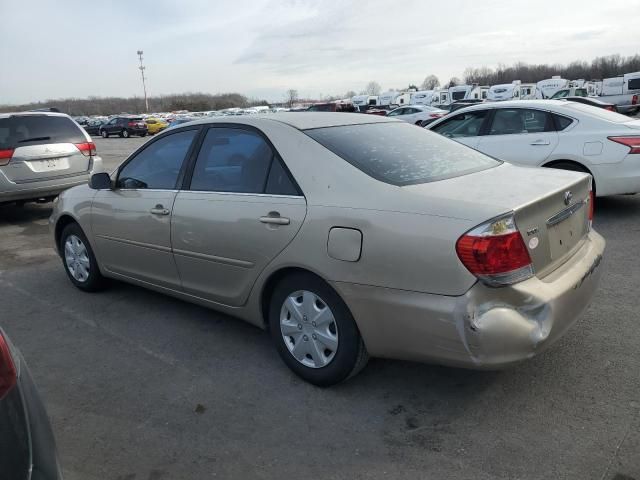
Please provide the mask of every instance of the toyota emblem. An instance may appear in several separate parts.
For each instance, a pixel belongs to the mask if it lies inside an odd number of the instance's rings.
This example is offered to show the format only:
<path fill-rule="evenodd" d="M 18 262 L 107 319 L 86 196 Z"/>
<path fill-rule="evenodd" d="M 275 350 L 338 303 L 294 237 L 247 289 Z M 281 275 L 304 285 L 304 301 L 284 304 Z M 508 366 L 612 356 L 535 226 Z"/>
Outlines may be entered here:
<path fill-rule="evenodd" d="M 564 194 L 564 202 L 567 206 L 571 203 L 572 197 L 572 192 L 570 191 L 566 191 Z"/>

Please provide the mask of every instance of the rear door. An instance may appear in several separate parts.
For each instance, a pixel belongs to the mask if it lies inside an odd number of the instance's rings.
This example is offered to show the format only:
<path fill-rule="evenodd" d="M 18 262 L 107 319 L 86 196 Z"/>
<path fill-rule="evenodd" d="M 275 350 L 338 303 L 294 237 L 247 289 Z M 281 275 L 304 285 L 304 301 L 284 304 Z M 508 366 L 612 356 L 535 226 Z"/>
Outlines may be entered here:
<path fill-rule="evenodd" d="M 255 130 L 235 127 L 211 127 L 207 132 L 193 169 L 191 180 L 187 182 L 185 190 L 178 192 L 173 209 L 171 238 L 175 260 L 185 292 L 212 301 L 237 307 L 245 302 L 258 275 L 295 237 L 306 215 L 306 202 L 278 154 L 264 136 Z"/>
<path fill-rule="evenodd" d="M 486 135 L 481 137 L 476 148 L 482 152 L 505 161 L 531 166 L 539 166 L 549 157 L 558 144 L 558 137 L 551 114 L 542 110 L 518 108 L 496 108 L 493 113 Z"/>
<path fill-rule="evenodd" d="M 71 176 L 86 174 L 92 165 L 86 143 L 92 142 L 90 138 L 78 125 L 65 115 L 16 115 L 0 119 L 0 150 L 14 150 L 7 165 L 0 166 L 0 170 L 10 182 L 21 184 Z"/>
<path fill-rule="evenodd" d="M 489 116 L 489 110 L 475 110 L 473 111 L 457 114 L 430 128 L 433 131 L 470 147 L 476 148 L 478 144 L 485 125 Z"/>

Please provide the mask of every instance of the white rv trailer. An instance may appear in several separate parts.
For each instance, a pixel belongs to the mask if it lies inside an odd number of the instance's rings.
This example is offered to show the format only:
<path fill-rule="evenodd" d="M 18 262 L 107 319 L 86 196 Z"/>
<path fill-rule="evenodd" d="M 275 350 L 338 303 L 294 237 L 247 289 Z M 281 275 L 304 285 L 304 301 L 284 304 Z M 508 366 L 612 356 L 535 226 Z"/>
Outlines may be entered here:
<path fill-rule="evenodd" d="M 400 106 L 410 104 L 413 92 L 388 91 L 381 94 L 378 98 L 378 105 L 387 107 L 394 106 Z"/>
<path fill-rule="evenodd" d="M 487 93 L 490 87 L 486 86 L 480 86 L 476 84 L 471 85 L 461 85 L 453 86 L 449 88 L 449 98 L 451 103 L 460 100 L 477 99 L 481 100 L 486 99 Z"/>
<path fill-rule="evenodd" d="M 366 95 L 356 95 L 351 98 L 351 103 L 356 107 L 364 107 L 370 105 L 374 106 L 378 104 L 378 96 Z"/>
<path fill-rule="evenodd" d="M 449 88 L 443 88 L 441 89 L 437 89 L 433 91 L 433 95 L 431 99 L 431 104 L 429 105 L 436 106 L 440 106 L 449 105 L 451 102 L 449 94 Z"/>
<path fill-rule="evenodd" d="M 491 86 L 487 94 L 487 101 L 521 100 L 528 99 L 534 99 L 536 95 L 536 84 L 522 84 L 520 80 L 516 80 L 509 84 L 500 84 Z"/>
<path fill-rule="evenodd" d="M 417 91 L 412 93 L 411 96 L 410 103 L 414 105 L 431 105 L 434 94 L 434 90 L 424 90 L 422 91 Z"/>
<path fill-rule="evenodd" d="M 536 98 L 545 99 L 549 98 L 555 94 L 559 90 L 565 88 L 569 84 L 569 80 L 561 78 L 561 76 L 553 76 L 549 79 L 542 80 L 536 83 L 536 88 L 537 86 Z"/>

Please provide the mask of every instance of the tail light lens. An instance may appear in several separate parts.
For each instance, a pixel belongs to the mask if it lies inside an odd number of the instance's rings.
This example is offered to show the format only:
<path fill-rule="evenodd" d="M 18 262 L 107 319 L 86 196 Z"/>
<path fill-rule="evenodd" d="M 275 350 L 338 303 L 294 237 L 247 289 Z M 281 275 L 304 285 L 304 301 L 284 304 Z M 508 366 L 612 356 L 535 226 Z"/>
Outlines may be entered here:
<path fill-rule="evenodd" d="M 96 147 L 95 143 L 91 142 L 85 142 L 87 143 L 83 143 L 75 144 L 78 149 L 83 155 L 88 156 L 92 156 L 96 155 Z"/>
<path fill-rule="evenodd" d="M 634 105 L 638 104 L 638 95 L 633 95 L 632 98 L 632 105 Z"/>
<path fill-rule="evenodd" d="M 433 113 L 429 115 L 431 116 L 429 117 L 434 118 L 439 118 L 445 115 L 441 113 Z"/>
<path fill-rule="evenodd" d="M 0 400 L 4 398 L 9 391 L 14 387 L 17 381 L 17 371 L 7 342 L 0 332 Z"/>
<path fill-rule="evenodd" d="M 490 286 L 501 286 L 513 284 L 533 276 L 533 267 L 529 253 L 521 235 L 517 228 L 512 214 L 508 214 L 476 227 L 458 239 L 456 246 L 456 251 L 461 261 L 471 273 Z"/>
<path fill-rule="evenodd" d="M 14 151 L 14 149 L 0 149 L 0 166 L 2 166 L 7 165 L 10 161 L 13 155 Z"/>
<path fill-rule="evenodd" d="M 606 110 L 614 112 L 616 112 L 616 108 L 613 106 L 611 105 L 609 105 L 604 107 L 605 109 Z"/>
<path fill-rule="evenodd" d="M 626 146 L 630 148 L 630 154 L 640 154 L 640 136 L 621 136 L 619 137 L 608 137 L 608 139 L 612 141 Z"/>

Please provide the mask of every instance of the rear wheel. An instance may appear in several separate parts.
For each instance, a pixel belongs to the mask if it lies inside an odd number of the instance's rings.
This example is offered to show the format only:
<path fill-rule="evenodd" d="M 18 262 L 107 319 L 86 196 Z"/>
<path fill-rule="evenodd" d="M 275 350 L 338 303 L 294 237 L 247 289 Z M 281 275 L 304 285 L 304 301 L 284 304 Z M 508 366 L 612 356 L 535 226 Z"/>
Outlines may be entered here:
<path fill-rule="evenodd" d="M 121 136 L 124 138 L 129 138 L 130 134 L 129 134 L 128 130 L 124 129 L 122 132 Z"/>
<path fill-rule="evenodd" d="M 84 233 L 78 224 L 72 223 L 64 228 L 60 238 L 60 249 L 64 268 L 71 282 L 78 288 L 85 291 L 98 291 L 104 284 L 104 278 L 100 272 L 92 249 Z"/>
<path fill-rule="evenodd" d="M 301 272 L 285 278 L 276 287 L 272 296 L 269 311 L 269 325 L 272 338 L 281 357 L 288 367 L 304 380 L 319 386 L 330 386 L 340 382 L 358 373 L 366 364 L 368 357 L 365 347 L 354 320 L 346 305 L 332 288 L 316 276 Z"/>
<path fill-rule="evenodd" d="M 545 166 L 548 168 L 560 169 L 585 173 L 591 174 L 586 168 L 578 164 L 571 162 L 565 161 L 561 161 Z M 595 180 L 592 176 L 592 188 L 594 199 L 596 195 L 596 187 Z"/>

